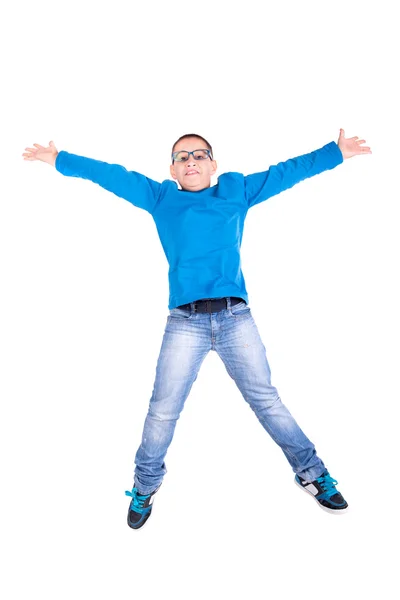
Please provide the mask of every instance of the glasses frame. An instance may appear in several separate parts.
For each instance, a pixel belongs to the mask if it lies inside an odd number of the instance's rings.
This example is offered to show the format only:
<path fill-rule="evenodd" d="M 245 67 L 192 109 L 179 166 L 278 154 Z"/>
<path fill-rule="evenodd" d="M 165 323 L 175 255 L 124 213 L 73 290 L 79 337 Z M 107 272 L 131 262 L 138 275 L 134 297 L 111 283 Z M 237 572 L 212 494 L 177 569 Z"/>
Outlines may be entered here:
<path fill-rule="evenodd" d="M 175 159 L 174 157 L 180 152 L 185 151 L 183 152 L 188 152 L 188 159 L 189 161 L 190 155 L 193 155 L 193 159 L 196 160 L 194 156 L 194 153 L 199 151 L 199 150 L 207 152 L 208 156 L 211 159 L 209 160 L 213 160 L 212 154 L 211 153 L 209 149 L 202 148 L 191 151 L 181 150 L 173 152 L 171 156 L 172 160 L 172 162 L 175 162 Z M 176 161 L 177 162 L 187 162 L 185 161 Z"/>

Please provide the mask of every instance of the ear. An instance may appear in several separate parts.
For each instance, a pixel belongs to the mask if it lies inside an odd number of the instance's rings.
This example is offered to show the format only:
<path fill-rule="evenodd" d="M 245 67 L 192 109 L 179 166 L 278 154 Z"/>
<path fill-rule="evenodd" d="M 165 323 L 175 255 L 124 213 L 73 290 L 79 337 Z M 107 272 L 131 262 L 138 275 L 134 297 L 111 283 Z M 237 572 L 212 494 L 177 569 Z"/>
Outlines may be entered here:
<path fill-rule="evenodd" d="M 217 161 L 213 160 L 212 162 L 212 166 L 211 175 L 214 175 L 216 173 L 217 169 Z"/>
<path fill-rule="evenodd" d="M 177 179 L 177 177 L 175 173 L 174 165 L 172 163 L 170 166 L 170 173 L 173 179 Z"/>

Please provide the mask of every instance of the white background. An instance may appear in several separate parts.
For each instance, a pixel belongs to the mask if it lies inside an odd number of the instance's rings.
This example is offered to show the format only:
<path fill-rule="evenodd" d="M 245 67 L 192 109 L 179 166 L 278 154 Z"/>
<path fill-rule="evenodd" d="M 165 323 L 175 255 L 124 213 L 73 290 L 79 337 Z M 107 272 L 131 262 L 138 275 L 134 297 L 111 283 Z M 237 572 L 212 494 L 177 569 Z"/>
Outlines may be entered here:
<path fill-rule="evenodd" d="M 1 493 L 2 597 L 7 599 L 212 598 L 395 598 L 395 555 L 388 546 L 398 524 L 398 424 L 395 416 L 399 400 L 398 183 L 398 103 L 396 92 L 398 33 L 392 2 L 213 2 L 84 2 L 16 2 L 3 13 L 0 38 L 2 63 L 1 152 Z M 351 507 L 340 517 L 323 512 L 313 499 L 295 487 L 291 467 L 246 404 L 215 352 L 208 355 L 181 415 L 166 461 L 168 472 L 156 497 L 151 518 L 143 529 L 135 532 L 125 524 L 129 500 L 123 492 L 132 487 L 135 452 L 140 442 L 168 310 L 168 266 L 151 216 L 89 181 L 65 177 L 44 163 L 23 161 L 24 148 L 54 140 L 57 149 L 125 166 L 159 181 L 169 178 L 170 147 L 183 133 L 200 133 L 212 144 L 219 174 L 226 171 L 255 172 L 337 140 L 340 128 L 367 141 L 373 154 L 354 158 L 253 208 L 247 216 L 242 249 L 242 262 L 252 311 L 267 350 L 274 386 L 323 459 Z"/>

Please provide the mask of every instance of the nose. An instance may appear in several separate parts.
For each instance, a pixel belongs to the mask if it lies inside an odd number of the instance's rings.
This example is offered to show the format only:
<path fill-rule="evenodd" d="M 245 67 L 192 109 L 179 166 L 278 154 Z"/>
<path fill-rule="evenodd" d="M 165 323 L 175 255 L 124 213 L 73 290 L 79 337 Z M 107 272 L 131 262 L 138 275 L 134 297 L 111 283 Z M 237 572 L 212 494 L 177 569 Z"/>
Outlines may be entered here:
<path fill-rule="evenodd" d="M 188 168 L 192 167 L 197 166 L 197 162 L 194 158 L 193 154 L 191 154 L 185 164 L 187 165 L 187 169 Z"/>

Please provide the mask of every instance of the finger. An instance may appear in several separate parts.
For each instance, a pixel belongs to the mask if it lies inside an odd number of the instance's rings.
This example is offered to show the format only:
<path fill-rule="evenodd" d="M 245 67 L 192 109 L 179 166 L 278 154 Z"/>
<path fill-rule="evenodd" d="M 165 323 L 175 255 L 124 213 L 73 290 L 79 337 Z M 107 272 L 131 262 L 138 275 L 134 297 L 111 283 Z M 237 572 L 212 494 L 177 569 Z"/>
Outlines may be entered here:
<path fill-rule="evenodd" d="M 366 140 L 359 140 L 357 143 L 359 144 L 366 143 Z"/>
<path fill-rule="evenodd" d="M 37 144 L 33 144 L 33 145 L 38 147 L 39 148 L 44 149 L 45 147 L 41 145 Z"/>
<path fill-rule="evenodd" d="M 35 152 L 38 150 L 34 148 L 25 148 L 25 150 L 27 150 L 31 152 Z"/>
<path fill-rule="evenodd" d="M 358 136 L 354 136 L 354 137 L 348 139 L 357 140 L 358 138 Z"/>

